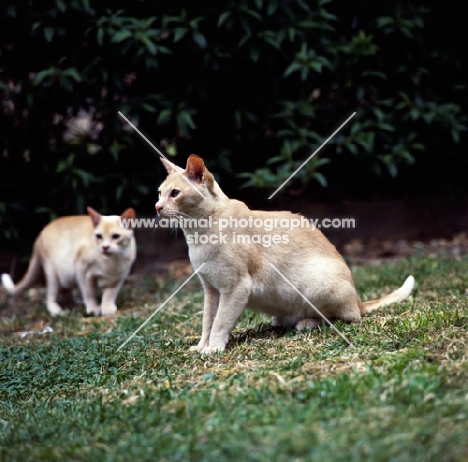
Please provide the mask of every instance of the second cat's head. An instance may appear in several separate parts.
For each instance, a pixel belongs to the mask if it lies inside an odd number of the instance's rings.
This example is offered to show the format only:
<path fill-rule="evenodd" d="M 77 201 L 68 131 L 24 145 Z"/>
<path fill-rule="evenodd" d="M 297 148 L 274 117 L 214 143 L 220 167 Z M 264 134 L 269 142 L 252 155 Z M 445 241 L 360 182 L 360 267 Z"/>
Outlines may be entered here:
<path fill-rule="evenodd" d="M 121 253 L 130 245 L 133 238 L 133 234 L 132 221 L 136 215 L 134 209 L 130 208 L 124 211 L 121 216 L 113 215 L 102 215 L 91 207 L 87 207 L 87 211 L 94 228 L 94 236 L 96 244 L 103 255 L 109 256 Z"/>

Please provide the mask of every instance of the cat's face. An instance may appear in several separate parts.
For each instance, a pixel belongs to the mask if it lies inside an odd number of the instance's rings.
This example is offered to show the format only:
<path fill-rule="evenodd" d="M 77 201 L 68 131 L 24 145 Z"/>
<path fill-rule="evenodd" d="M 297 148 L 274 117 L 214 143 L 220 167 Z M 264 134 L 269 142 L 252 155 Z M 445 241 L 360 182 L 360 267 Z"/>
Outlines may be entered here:
<path fill-rule="evenodd" d="M 122 221 L 124 219 L 131 219 L 135 218 L 135 211 L 132 209 L 128 209 L 120 216 L 109 216 L 101 215 L 90 207 L 88 207 L 88 213 L 90 216 L 94 226 L 94 237 L 96 245 L 99 247 L 99 250 L 103 255 L 108 256 L 122 253 L 131 244 L 133 233 L 133 229 L 130 227 L 124 227 Z"/>
<path fill-rule="evenodd" d="M 159 216 L 167 218 L 186 217 L 193 217 L 202 212 L 203 205 L 203 201 L 211 194 L 210 187 L 214 183 L 214 179 L 212 175 L 205 167 L 202 159 L 192 154 L 187 162 L 187 167 L 185 170 L 162 158 L 162 160 L 168 172 L 167 178 L 161 185 L 159 189 L 159 198 L 155 206 Z"/>

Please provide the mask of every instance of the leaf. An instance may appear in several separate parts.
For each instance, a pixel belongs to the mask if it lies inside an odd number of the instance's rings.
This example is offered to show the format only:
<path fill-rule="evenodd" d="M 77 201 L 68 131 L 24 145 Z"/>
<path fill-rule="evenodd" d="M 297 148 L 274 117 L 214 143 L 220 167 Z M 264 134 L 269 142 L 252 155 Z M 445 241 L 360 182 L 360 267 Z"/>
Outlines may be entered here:
<path fill-rule="evenodd" d="M 82 78 L 78 73 L 75 68 L 71 68 L 66 71 L 66 74 L 73 78 L 76 82 L 81 82 L 82 80 Z"/>
<path fill-rule="evenodd" d="M 252 61 L 257 62 L 260 56 L 260 50 L 258 47 L 254 46 L 250 49 L 250 53 L 249 53 L 252 60 Z"/>
<path fill-rule="evenodd" d="M 17 14 L 16 16 L 16 11 L 14 7 L 12 5 L 8 5 L 7 8 L 7 12 L 11 17 L 16 18 Z"/>
<path fill-rule="evenodd" d="M 159 53 L 168 54 L 172 54 L 172 51 L 168 48 L 164 46 L 160 45 L 157 46 L 157 50 Z"/>
<path fill-rule="evenodd" d="M 52 40 L 54 33 L 54 29 L 48 27 L 44 29 L 44 35 L 46 40 L 50 43 Z"/>
<path fill-rule="evenodd" d="M 52 75 L 55 70 L 56 69 L 51 68 L 50 69 L 44 70 L 36 73 L 33 78 L 32 81 L 32 85 L 36 86 L 42 83 L 46 77 Z"/>
<path fill-rule="evenodd" d="M 269 16 L 273 15 L 276 11 L 278 6 L 278 4 L 276 0 L 270 0 L 270 2 L 267 8 L 267 15 Z"/>
<path fill-rule="evenodd" d="M 96 38 L 97 42 L 101 47 L 103 43 L 103 39 L 104 31 L 102 27 L 100 27 L 97 32 Z"/>
<path fill-rule="evenodd" d="M 119 185 L 115 191 L 116 197 L 116 198 L 119 202 L 125 189 L 125 186 L 121 184 L 122 185 Z"/>
<path fill-rule="evenodd" d="M 57 166 L 56 173 L 60 173 L 61 172 L 69 169 L 73 163 L 74 157 L 74 155 L 70 155 L 69 157 L 60 161 Z"/>
<path fill-rule="evenodd" d="M 205 39 L 204 35 L 197 31 L 196 30 L 193 34 L 193 38 L 196 43 L 202 48 L 205 48 L 207 45 L 206 39 Z"/>
<path fill-rule="evenodd" d="M 220 16 L 219 15 L 217 26 L 219 27 L 230 17 L 231 13 L 230 11 L 222 13 Z"/>
<path fill-rule="evenodd" d="M 118 32 L 112 37 L 112 43 L 120 43 L 125 40 L 131 37 L 133 33 L 128 30 L 122 30 Z"/>
<path fill-rule="evenodd" d="M 57 8 L 60 10 L 58 11 L 65 12 L 66 10 L 66 6 L 62 0 L 56 0 Z"/>
<path fill-rule="evenodd" d="M 318 172 L 314 172 L 312 176 L 322 187 L 327 187 L 328 185 L 328 183 L 324 175 Z"/>
<path fill-rule="evenodd" d="M 160 125 L 167 124 L 165 123 L 169 122 L 171 115 L 171 110 L 169 109 L 163 109 L 160 113 L 157 120 L 157 124 Z"/>
<path fill-rule="evenodd" d="M 394 23 L 394 18 L 390 17 L 381 17 L 376 19 L 377 25 L 377 27 L 382 28 L 385 26 L 392 25 L 393 27 Z"/>
<path fill-rule="evenodd" d="M 151 113 L 155 113 L 156 112 L 156 108 L 153 106 L 147 103 L 142 103 L 141 106 L 142 108 Z"/>
<path fill-rule="evenodd" d="M 149 53 L 154 56 L 157 52 L 157 48 L 155 44 L 147 37 L 146 36 L 142 36 L 141 40 L 145 45 Z"/>
<path fill-rule="evenodd" d="M 299 70 L 303 67 L 302 64 L 301 64 L 297 62 L 294 62 L 290 64 L 283 74 L 284 77 L 286 77 L 294 72 Z"/>
<path fill-rule="evenodd" d="M 192 129 L 194 129 L 196 127 L 191 116 L 188 112 L 183 111 L 179 113 L 177 117 L 178 121 L 181 122 L 181 121 L 191 128 Z"/>
<path fill-rule="evenodd" d="M 173 38 L 174 43 L 177 43 L 179 41 L 187 34 L 188 30 L 187 28 L 175 28 L 174 31 L 174 40 Z"/>
<path fill-rule="evenodd" d="M 318 61 L 313 61 L 309 63 L 309 66 L 314 70 L 319 73 L 321 73 L 322 68 L 322 64 Z"/>
<path fill-rule="evenodd" d="M 84 170 L 83 169 L 75 168 L 73 171 L 73 175 L 76 177 L 80 178 L 81 181 L 83 185 L 87 187 L 94 178 L 94 177 L 91 173 Z"/>

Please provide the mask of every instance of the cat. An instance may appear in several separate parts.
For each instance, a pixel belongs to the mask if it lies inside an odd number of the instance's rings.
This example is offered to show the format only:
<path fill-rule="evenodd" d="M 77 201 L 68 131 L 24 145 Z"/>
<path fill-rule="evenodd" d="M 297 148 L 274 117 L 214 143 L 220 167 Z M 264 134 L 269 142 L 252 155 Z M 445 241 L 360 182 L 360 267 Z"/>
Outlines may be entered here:
<path fill-rule="evenodd" d="M 190 350 L 208 354 L 224 351 L 237 319 L 246 307 L 275 316 L 272 325 L 293 325 L 299 330 L 318 327 L 323 321 L 311 304 L 328 319 L 354 321 L 382 306 L 403 300 L 411 294 L 414 284 L 414 276 L 409 276 L 400 288 L 377 300 L 362 302 L 357 294 L 350 269 L 335 247 L 317 228 L 287 227 L 288 222 L 305 224 L 306 218 L 286 211 L 271 212 L 249 209 L 244 202 L 228 198 L 205 166 L 202 158 L 192 154 L 188 158 L 185 170 L 166 159 L 161 158 L 168 175 L 159 188 L 159 198 L 155 205 L 159 219 L 174 219 L 182 227 L 188 246 L 190 260 L 202 283 L 204 292 L 204 303 L 201 340 Z M 261 228 L 261 222 L 275 225 Z M 278 226 L 286 223 L 286 229 Z"/>
<path fill-rule="evenodd" d="M 56 316 L 65 313 L 57 301 L 60 291 L 69 292 L 78 285 L 88 315 L 103 316 L 115 314 L 117 310 L 116 301 L 118 293 L 136 258 L 136 243 L 131 226 L 125 227 L 120 220 L 136 218 L 134 208 L 127 208 L 120 217 L 116 215 L 102 215 L 92 208 L 87 206 L 87 215 L 61 217 L 51 222 L 43 228 L 35 241 L 28 270 L 19 283 L 15 286 L 9 274 L 2 274 L 1 279 L 3 285 L 10 295 L 16 295 L 29 288 L 39 275 L 42 267 L 46 282 L 46 307 L 51 316 Z M 98 288 L 102 289 L 102 302 L 100 306 L 96 299 L 96 292 Z"/>

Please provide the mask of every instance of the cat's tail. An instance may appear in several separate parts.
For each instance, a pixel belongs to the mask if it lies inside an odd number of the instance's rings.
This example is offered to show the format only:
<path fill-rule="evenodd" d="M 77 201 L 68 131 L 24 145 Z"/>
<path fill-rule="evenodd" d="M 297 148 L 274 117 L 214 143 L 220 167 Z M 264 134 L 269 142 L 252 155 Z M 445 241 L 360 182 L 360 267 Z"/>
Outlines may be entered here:
<path fill-rule="evenodd" d="M 394 303 L 402 301 L 408 297 L 411 293 L 413 289 L 415 282 L 414 276 L 410 275 L 405 281 L 403 285 L 399 288 L 393 292 L 379 299 L 363 302 L 361 302 L 360 307 L 362 315 L 369 313 L 381 307 Z"/>
<path fill-rule="evenodd" d="M 33 252 L 27 271 L 21 280 L 15 285 L 10 275 L 5 273 L 1 275 L 1 281 L 3 286 L 9 294 L 13 295 L 17 295 L 29 287 L 35 280 L 39 274 L 41 269 L 41 262 L 39 256 L 37 252 Z"/>

